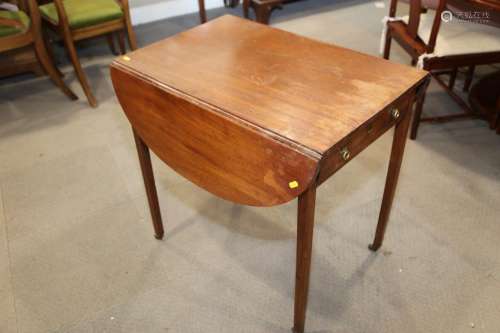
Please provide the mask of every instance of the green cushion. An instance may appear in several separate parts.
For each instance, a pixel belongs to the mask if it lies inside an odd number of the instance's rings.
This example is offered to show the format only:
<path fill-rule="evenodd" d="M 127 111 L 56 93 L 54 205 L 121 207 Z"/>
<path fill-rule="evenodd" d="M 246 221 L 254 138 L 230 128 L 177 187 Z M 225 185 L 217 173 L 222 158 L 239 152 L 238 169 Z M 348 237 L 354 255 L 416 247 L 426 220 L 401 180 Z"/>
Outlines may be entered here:
<path fill-rule="evenodd" d="M 24 28 L 19 27 L 15 27 L 3 25 L 0 24 L 0 37 L 3 37 L 20 33 L 25 31 L 29 28 L 30 24 L 30 20 L 28 16 L 22 11 L 10 11 L 0 10 L 0 17 L 2 18 L 14 20 L 18 21 L 23 24 Z"/>
<path fill-rule="evenodd" d="M 115 0 L 64 0 L 63 2 L 68 19 L 71 28 L 76 29 L 90 26 L 121 18 L 123 15 L 121 8 L 116 2 Z M 44 17 L 57 24 L 58 22 L 58 15 L 54 3 L 48 3 L 48 4 L 40 6 L 40 11 Z"/>

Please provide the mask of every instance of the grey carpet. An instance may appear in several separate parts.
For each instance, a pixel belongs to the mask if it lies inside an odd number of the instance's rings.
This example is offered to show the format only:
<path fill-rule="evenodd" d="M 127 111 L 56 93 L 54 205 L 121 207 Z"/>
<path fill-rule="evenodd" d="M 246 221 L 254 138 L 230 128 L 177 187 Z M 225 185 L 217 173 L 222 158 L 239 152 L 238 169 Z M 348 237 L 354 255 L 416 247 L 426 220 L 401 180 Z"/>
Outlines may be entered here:
<path fill-rule="evenodd" d="M 167 234 L 165 241 L 154 240 L 130 128 L 115 98 L 108 75 L 109 55 L 104 42 L 80 45 L 84 67 L 101 106 L 90 110 L 61 50 L 55 50 L 67 81 L 81 99 L 70 103 L 46 78 L 34 78 L 28 75 L 0 81 L 0 333 L 13 332 L 289 332 L 292 324 L 296 202 L 272 208 L 242 207 L 220 200 L 182 179 L 154 158 L 154 168 Z M 500 323 L 500 139 L 480 120 L 470 120 L 437 125 L 423 124 L 417 141 L 409 141 L 384 247 L 375 255 L 368 251 L 377 219 L 391 142 L 389 132 L 319 188 L 309 306 L 306 331 L 311 333 L 464 332 L 499 332 Z M 372 54 L 377 54 L 381 19 L 388 10 L 376 8 L 373 2 L 349 1 L 331 3 L 326 0 L 294 3 L 273 14 L 273 25 Z M 142 46 L 197 24 L 196 14 L 137 27 L 138 41 Z M 434 83 L 429 90 L 425 112 L 433 114 L 459 109 Z M 407 63 L 410 59 L 396 46 L 392 59 Z M 235 10 L 221 9 L 208 12 L 211 18 Z"/>

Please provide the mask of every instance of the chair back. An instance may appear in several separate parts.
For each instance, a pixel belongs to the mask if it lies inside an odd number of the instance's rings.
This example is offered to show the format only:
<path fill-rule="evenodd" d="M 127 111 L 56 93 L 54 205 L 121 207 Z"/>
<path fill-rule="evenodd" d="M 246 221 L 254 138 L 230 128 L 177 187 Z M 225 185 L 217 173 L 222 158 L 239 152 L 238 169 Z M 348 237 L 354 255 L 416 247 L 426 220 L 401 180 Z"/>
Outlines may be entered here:
<path fill-rule="evenodd" d="M 446 0 L 408 0 L 405 2 L 409 2 L 409 15 L 408 22 L 406 26 L 406 32 L 409 37 L 416 42 L 423 42 L 427 53 L 432 53 L 435 47 L 436 41 L 441 23 L 441 15 L 446 6 Z M 436 10 L 431 32 L 428 41 L 424 41 L 418 34 L 421 14 L 428 8 L 431 8 Z M 396 13 L 398 0 L 391 0 L 389 13 L 389 17 L 395 17 Z"/>

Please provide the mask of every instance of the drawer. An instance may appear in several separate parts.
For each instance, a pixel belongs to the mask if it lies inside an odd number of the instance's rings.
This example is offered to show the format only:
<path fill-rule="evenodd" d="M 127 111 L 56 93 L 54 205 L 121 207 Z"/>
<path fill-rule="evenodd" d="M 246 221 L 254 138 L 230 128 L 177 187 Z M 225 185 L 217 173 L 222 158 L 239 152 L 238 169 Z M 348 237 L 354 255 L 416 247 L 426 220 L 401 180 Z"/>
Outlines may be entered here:
<path fill-rule="evenodd" d="M 399 99 L 394 103 L 376 115 L 373 119 L 361 126 L 325 154 L 323 158 L 320 172 L 318 178 L 318 184 L 320 184 L 341 168 L 394 125 L 403 119 L 407 112 L 412 112 L 407 107 L 407 97 Z"/>

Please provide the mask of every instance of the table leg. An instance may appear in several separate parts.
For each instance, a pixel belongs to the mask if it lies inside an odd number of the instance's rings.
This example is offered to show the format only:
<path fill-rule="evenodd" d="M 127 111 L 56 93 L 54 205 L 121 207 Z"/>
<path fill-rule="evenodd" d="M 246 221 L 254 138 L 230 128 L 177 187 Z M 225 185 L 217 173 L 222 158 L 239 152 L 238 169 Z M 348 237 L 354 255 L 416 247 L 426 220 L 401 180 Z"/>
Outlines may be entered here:
<path fill-rule="evenodd" d="M 157 194 L 154 177 L 151 161 L 149 149 L 148 147 L 134 130 L 134 137 L 139 159 L 146 192 L 155 233 L 155 238 L 159 239 L 163 239 L 164 232 Z"/>
<path fill-rule="evenodd" d="M 207 20 L 205 5 L 205 1 L 203 0 L 198 0 L 199 10 L 200 21 L 202 24 L 206 22 Z"/>
<path fill-rule="evenodd" d="M 379 218 L 375 236 L 373 243 L 369 245 L 369 249 L 376 252 L 382 244 L 394 197 L 400 170 L 410 122 L 411 118 L 411 110 L 413 99 L 411 97 L 408 104 L 407 102 L 407 109 L 402 115 L 402 119 L 396 124 L 387 176 Z"/>
<path fill-rule="evenodd" d="M 417 101 L 415 106 L 415 110 L 414 110 L 412 126 L 410 134 L 410 139 L 415 140 L 416 138 L 418 129 L 421 121 L 421 117 L 427 89 L 430 83 L 430 76 L 423 85 L 418 90 L 416 99 Z"/>
<path fill-rule="evenodd" d="M 311 259 L 313 237 L 316 188 L 315 183 L 298 197 L 297 239 L 296 266 L 295 298 L 294 315 L 294 325 L 293 329 L 294 333 L 303 333 L 304 331 L 307 303 L 308 294 Z"/>

